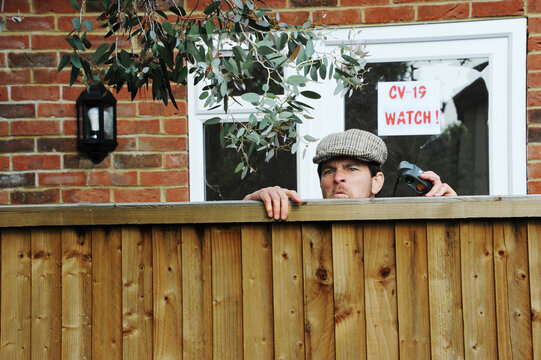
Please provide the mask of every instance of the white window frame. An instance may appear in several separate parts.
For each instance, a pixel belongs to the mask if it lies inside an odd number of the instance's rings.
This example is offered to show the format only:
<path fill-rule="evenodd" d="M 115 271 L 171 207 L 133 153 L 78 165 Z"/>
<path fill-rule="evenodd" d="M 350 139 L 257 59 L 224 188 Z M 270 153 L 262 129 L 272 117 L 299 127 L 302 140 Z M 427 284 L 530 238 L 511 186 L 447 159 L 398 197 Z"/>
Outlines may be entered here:
<path fill-rule="evenodd" d="M 487 57 L 491 69 L 487 83 L 489 94 L 489 191 L 491 195 L 515 195 L 526 194 L 527 185 L 526 166 L 526 35 L 527 23 L 525 18 L 510 19 L 366 27 L 358 27 L 363 31 L 356 37 L 364 43 L 369 54 L 368 62 L 383 62 L 433 59 Z M 203 201 L 205 196 L 205 183 L 203 121 L 222 112 L 221 108 L 210 112 L 202 107 L 202 103 L 198 98 L 202 85 L 193 86 L 193 78 L 189 78 L 188 90 L 190 201 Z M 345 105 L 343 97 L 333 95 L 336 84 L 333 79 L 313 85 L 313 89 L 322 95 L 323 101 L 310 101 L 315 109 L 310 113 L 315 119 L 299 125 L 299 132 L 320 138 L 330 133 L 344 130 Z M 297 156 L 297 185 L 300 196 L 305 199 L 321 198 L 316 168 L 311 160 L 315 152 L 315 145 L 311 145 L 303 159 L 301 150 Z M 333 30 L 321 47 L 334 47 L 346 40 L 350 29 L 341 28 Z M 232 108 L 236 121 L 246 120 L 251 109 L 248 105 L 239 108 Z"/>

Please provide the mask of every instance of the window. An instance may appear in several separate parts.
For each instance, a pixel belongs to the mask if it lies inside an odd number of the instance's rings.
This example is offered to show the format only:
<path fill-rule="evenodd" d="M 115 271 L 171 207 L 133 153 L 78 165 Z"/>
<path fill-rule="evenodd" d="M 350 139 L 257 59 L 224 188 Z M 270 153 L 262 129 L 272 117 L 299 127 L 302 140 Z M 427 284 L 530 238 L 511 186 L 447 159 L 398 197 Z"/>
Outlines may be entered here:
<path fill-rule="evenodd" d="M 320 138 L 330 133 L 354 127 L 377 132 L 377 81 L 426 80 L 438 80 L 441 87 L 441 108 L 445 121 L 440 136 L 384 136 L 390 155 L 384 169 L 386 180 L 382 196 L 389 196 L 394 185 L 397 164 L 401 159 L 414 162 L 424 169 L 434 169 L 462 195 L 489 194 L 493 195 L 526 194 L 526 18 L 467 22 L 371 27 L 363 28 L 358 38 L 365 42 L 369 53 L 367 85 L 363 90 L 348 97 L 333 96 L 335 81 L 329 81 L 315 85 L 313 90 L 321 93 L 325 101 L 312 101 L 314 120 L 300 125 L 298 132 Z M 210 137 L 215 136 L 219 127 L 206 129 L 201 122 L 211 117 L 198 98 L 199 86 L 188 85 L 188 95 L 190 182 L 190 197 L 192 201 L 216 199 L 240 199 L 252 189 L 241 183 L 239 174 L 233 174 L 235 162 L 228 169 L 224 164 L 219 143 Z M 315 152 L 315 145 L 311 145 L 303 159 L 301 152 L 295 157 L 284 154 L 267 174 L 261 173 L 266 183 L 254 180 L 251 186 L 257 188 L 273 184 L 296 188 L 303 199 L 321 198 L 316 167 L 311 160 Z M 219 179 L 230 177 L 230 186 L 241 191 L 231 195 L 229 190 L 219 191 L 221 195 L 213 195 L 214 177 Z M 323 46 L 334 46 L 347 37 L 348 29 L 336 29 Z M 244 120 L 249 112 L 249 105 L 233 108 L 237 122 Z M 211 157 L 215 163 L 208 163 Z"/>

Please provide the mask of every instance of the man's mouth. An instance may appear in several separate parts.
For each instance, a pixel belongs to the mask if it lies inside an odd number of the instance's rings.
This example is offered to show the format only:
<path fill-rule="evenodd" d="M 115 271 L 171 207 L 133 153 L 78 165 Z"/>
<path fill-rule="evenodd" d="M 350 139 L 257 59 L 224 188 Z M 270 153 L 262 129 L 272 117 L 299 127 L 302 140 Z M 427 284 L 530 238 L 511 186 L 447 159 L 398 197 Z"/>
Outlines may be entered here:
<path fill-rule="evenodd" d="M 338 190 L 334 192 L 333 197 L 336 198 L 349 198 L 349 196 L 345 191 L 341 190 Z"/>

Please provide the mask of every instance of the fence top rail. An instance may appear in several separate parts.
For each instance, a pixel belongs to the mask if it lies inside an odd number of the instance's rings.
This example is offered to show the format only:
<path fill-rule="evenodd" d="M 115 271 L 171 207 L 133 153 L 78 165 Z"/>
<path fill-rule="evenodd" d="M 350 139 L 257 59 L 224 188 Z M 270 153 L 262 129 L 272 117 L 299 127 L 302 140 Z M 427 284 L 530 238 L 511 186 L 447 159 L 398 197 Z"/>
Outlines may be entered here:
<path fill-rule="evenodd" d="M 221 223 L 241 223 L 270 222 L 274 220 L 268 218 L 262 204 L 256 201 L 220 201 L 218 202 L 111 204 L 96 204 L 0 206 L 0 227 L 66 226 L 87 225 L 158 224 Z M 291 204 L 288 222 L 324 221 L 437 219 L 498 218 L 514 218 L 541 217 L 541 195 L 522 196 L 482 196 L 443 198 L 390 198 L 331 200 L 309 200 L 299 205 Z"/>

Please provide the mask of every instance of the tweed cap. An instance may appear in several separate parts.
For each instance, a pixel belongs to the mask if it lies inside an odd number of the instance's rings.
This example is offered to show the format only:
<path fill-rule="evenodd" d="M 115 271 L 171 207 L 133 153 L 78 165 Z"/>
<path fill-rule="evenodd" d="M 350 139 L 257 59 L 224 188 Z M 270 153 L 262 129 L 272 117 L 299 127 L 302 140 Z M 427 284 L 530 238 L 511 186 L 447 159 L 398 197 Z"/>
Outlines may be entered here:
<path fill-rule="evenodd" d="M 313 159 L 314 163 L 319 164 L 330 159 L 343 156 L 352 157 L 365 162 L 374 162 L 381 166 L 387 160 L 387 149 L 383 140 L 376 135 L 369 132 L 357 129 L 351 129 L 344 132 L 329 134 L 321 140 L 316 149 L 316 154 Z"/>

